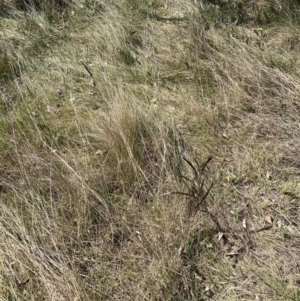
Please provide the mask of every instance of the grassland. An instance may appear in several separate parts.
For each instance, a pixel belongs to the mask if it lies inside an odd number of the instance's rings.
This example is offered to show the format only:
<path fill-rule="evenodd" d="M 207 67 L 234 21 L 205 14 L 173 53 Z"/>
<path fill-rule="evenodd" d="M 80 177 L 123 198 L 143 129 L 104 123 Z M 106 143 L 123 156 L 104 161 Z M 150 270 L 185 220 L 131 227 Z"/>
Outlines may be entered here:
<path fill-rule="evenodd" d="M 85 300 L 156 301 L 253 300 L 300 301 L 300 187 L 299 183 L 300 167 L 300 60 L 300 4 L 291 0 L 200 1 L 196 0 L 37 1 L 1 0 L 0 5 L 0 249 L 0 300 L 78 301 Z"/>

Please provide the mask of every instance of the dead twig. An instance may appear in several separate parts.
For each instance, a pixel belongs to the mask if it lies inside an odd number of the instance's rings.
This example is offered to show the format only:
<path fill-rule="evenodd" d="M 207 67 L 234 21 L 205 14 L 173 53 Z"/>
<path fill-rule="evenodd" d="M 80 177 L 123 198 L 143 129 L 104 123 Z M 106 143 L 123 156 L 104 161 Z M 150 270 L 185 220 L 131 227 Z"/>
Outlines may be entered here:
<path fill-rule="evenodd" d="M 102 92 L 97 85 L 96 81 L 92 72 L 85 62 L 84 63 L 81 59 L 80 62 L 90 77 L 91 79 L 92 85 L 95 89 L 100 95 L 103 101 L 107 104 L 107 101 L 106 101 Z"/>

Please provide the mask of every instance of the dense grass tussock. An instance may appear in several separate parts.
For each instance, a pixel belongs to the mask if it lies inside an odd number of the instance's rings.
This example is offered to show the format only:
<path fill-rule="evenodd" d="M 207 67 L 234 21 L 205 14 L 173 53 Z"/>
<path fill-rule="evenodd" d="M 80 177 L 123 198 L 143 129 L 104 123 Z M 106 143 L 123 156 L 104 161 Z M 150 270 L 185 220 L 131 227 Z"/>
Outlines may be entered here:
<path fill-rule="evenodd" d="M 264 0 L 258 1 L 131 1 L 2 1 L 0 61 L 0 292 L 0 300 L 259 300 L 299 300 L 298 260 L 299 256 L 299 121 L 299 5 L 297 1 Z"/>
<path fill-rule="evenodd" d="M 224 1 L 220 0 L 212 1 L 207 0 L 200 3 L 200 9 L 208 14 L 208 20 L 212 20 L 223 23 L 238 25 L 250 25 L 259 26 L 277 23 L 286 23 L 286 21 L 297 23 L 299 14 L 299 3 L 294 0 L 283 1 L 273 0 L 247 1 L 233 0 L 235 1 Z"/>
<path fill-rule="evenodd" d="M 66 8 L 73 3 L 72 1 L 64 0 L 44 0 L 40 1 L 34 0 L 21 0 L 7 1 L 3 0 L 1 4 L 3 8 L 17 9 L 23 11 L 31 11 L 35 10 L 42 11 L 48 11 L 48 12 L 62 8 Z M 60 11 L 56 11 L 57 14 Z"/>

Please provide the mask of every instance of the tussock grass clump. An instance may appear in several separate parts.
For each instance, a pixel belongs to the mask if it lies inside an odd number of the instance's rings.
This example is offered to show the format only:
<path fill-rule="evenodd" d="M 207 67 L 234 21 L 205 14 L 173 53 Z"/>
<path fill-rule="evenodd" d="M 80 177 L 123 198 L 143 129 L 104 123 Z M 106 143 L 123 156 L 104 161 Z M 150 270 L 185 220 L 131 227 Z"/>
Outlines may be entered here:
<path fill-rule="evenodd" d="M 152 120 L 137 107 L 124 101 L 120 103 L 114 104 L 109 113 L 104 118 L 99 135 L 99 142 L 101 146 L 106 153 L 105 160 L 110 169 L 117 174 L 114 175 L 115 180 L 124 184 L 124 187 L 131 187 L 134 183 L 138 183 L 142 185 L 143 182 L 150 184 L 152 182 L 156 183 L 159 178 L 171 171 L 172 164 L 176 164 L 176 159 L 169 156 L 175 152 L 175 145 L 169 146 L 170 142 L 164 140 L 169 137 L 160 137 L 162 134 L 159 125 L 155 124 L 154 117 Z"/>
<path fill-rule="evenodd" d="M 284 1 L 284 2 L 276 0 L 244 1 L 237 0 L 231 1 L 211 1 L 200 1 L 200 13 L 204 20 L 217 22 L 223 24 L 247 25 L 256 26 L 269 25 L 273 23 L 284 23 L 288 20 L 290 22 L 297 22 L 299 13 L 299 7 L 297 1 L 293 0 Z"/>
<path fill-rule="evenodd" d="M 15 63 L 13 59 L 9 58 L 7 54 L 5 53 L 4 53 L 0 55 L 0 62 L 1 78 L 0 80 L 3 82 L 7 81 L 7 80 L 15 78 L 17 75 L 18 77 L 19 72 L 17 64 Z"/>
<path fill-rule="evenodd" d="M 50 20 L 54 20 L 56 17 L 56 15 L 61 14 L 65 9 L 65 11 L 72 6 L 72 1 L 64 0 L 44 0 L 40 1 L 34 0 L 15 0 L 11 5 L 17 9 L 18 10 L 25 12 L 31 12 L 36 11 L 45 13 L 45 14 L 49 19 Z"/>

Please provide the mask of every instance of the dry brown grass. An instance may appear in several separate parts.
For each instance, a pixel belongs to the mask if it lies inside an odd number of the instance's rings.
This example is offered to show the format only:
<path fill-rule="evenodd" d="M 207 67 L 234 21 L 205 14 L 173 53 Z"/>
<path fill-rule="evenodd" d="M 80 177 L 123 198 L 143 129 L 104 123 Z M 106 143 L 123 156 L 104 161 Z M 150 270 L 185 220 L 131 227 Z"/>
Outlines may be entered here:
<path fill-rule="evenodd" d="M 230 300 L 299 300 L 299 165 L 299 100 L 300 88 L 298 51 L 299 45 L 297 17 L 300 9 L 294 1 L 236 1 L 214 3 L 182 0 L 146 1 L 76 1 L 56 18 L 50 9 L 21 11 L 13 0 L 0 2 L 5 14 L 0 18 L 1 34 L 0 69 L 1 75 L 0 140 L 0 300 Z"/>

